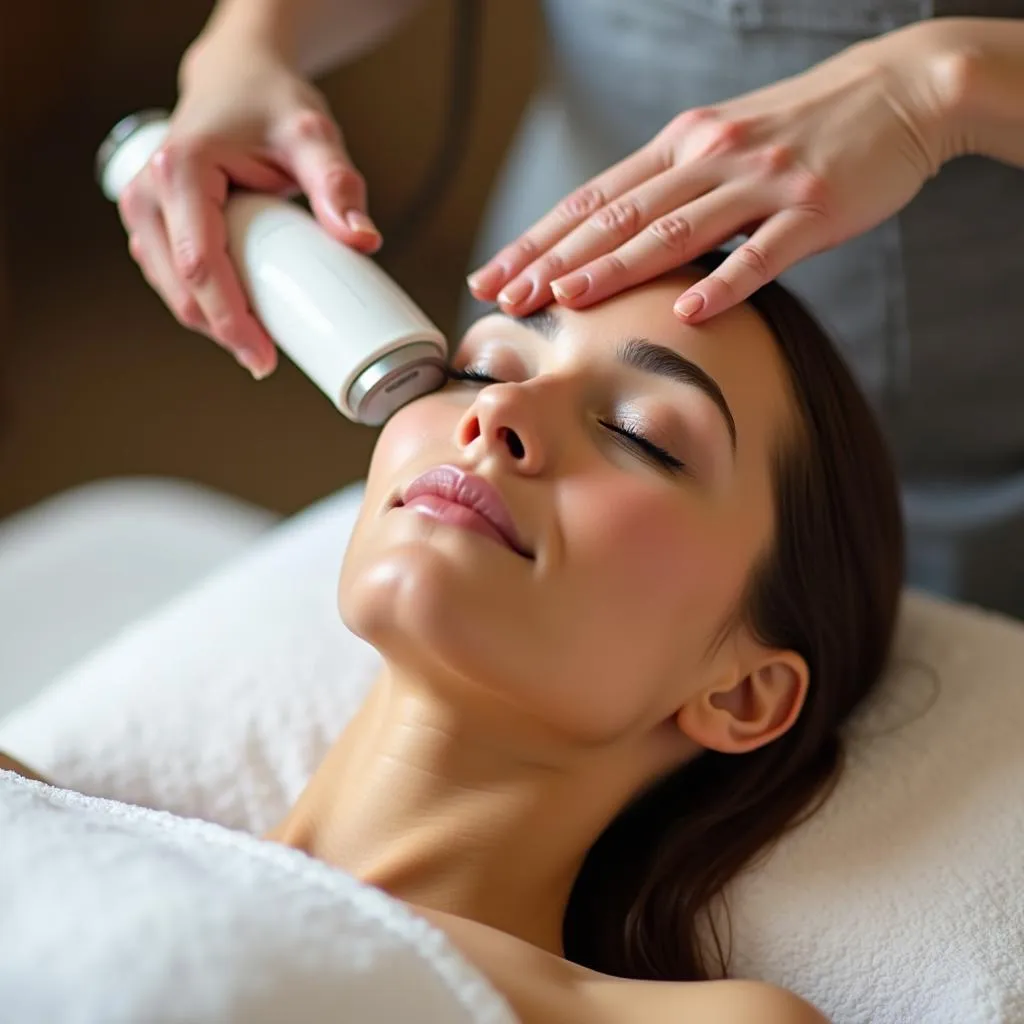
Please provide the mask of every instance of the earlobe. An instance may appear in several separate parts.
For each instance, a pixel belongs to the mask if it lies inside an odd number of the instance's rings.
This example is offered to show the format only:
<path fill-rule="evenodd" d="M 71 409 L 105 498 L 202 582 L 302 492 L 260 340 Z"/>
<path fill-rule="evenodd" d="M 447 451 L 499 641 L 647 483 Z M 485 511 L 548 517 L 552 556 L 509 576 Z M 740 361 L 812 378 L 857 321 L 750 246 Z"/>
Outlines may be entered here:
<path fill-rule="evenodd" d="M 745 753 L 766 745 L 789 730 L 799 715 L 807 693 L 809 672 L 804 658 L 791 651 L 765 652 L 765 657 L 737 680 L 708 688 L 693 697 L 677 712 L 677 725 L 688 737 L 705 748 L 725 753 Z"/>

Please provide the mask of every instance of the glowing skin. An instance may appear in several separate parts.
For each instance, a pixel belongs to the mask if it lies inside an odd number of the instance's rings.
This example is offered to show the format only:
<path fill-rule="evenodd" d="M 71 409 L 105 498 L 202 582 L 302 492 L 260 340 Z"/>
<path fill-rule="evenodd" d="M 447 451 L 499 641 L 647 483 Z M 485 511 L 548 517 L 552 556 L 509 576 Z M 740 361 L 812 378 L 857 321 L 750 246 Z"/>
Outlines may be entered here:
<path fill-rule="evenodd" d="M 705 327 L 683 326 L 671 312 L 670 292 L 689 279 L 677 273 L 584 312 L 561 310 L 550 337 L 498 314 L 482 319 L 467 333 L 453 364 L 509 383 L 486 385 L 458 382 L 401 410 L 382 432 L 372 460 L 364 506 L 342 569 L 339 597 L 344 622 L 380 650 L 387 664 L 371 695 L 274 837 L 307 850 L 418 906 L 487 924 L 557 955 L 565 902 L 585 851 L 638 788 L 707 747 L 740 753 L 769 741 L 791 725 L 806 693 L 807 668 L 798 654 L 764 648 L 734 616 L 753 566 L 773 538 L 772 461 L 777 447 L 794 431 L 785 369 L 769 332 L 752 310 L 740 306 Z M 410 484 L 426 471 L 446 464 L 480 476 L 498 490 L 529 556 L 494 538 L 399 503 Z M 618 355 L 641 335 L 696 364 L 719 387 L 733 419 L 736 443 L 720 406 L 694 385 L 624 364 Z M 663 464 L 616 430 L 638 430 L 685 467 Z"/>
<path fill-rule="evenodd" d="M 386 665 L 364 705 L 335 744 L 293 810 L 269 838 L 307 851 L 414 905 L 489 979 L 524 1024 L 577 1020 L 661 1024 L 683 1020 L 757 1021 L 761 1024 L 828 1024 L 815 1009 L 791 993 L 757 982 L 663 983 L 610 978 L 563 959 L 561 928 L 568 896 L 587 849 L 639 788 L 708 748 L 739 754 L 769 742 L 788 729 L 800 711 L 809 681 L 807 667 L 797 653 L 761 646 L 735 614 L 750 572 L 774 538 L 770 465 L 779 445 L 794 434 L 785 372 L 768 330 L 747 307 L 737 307 L 703 328 L 680 325 L 666 299 L 694 278 L 676 274 L 584 312 L 560 311 L 557 323 L 523 325 L 495 315 L 470 330 L 454 365 L 511 382 L 487 386 L 459 382 L 400 411 L 381 434 L 370 469 L 365 505 L 348 549 L 338 593 L 345 623 L 380 650 Z M 653 352 L 636 338 L 641 333 L 670 351 Z M 0 754 L 0 768 L 28 770 Z"/>

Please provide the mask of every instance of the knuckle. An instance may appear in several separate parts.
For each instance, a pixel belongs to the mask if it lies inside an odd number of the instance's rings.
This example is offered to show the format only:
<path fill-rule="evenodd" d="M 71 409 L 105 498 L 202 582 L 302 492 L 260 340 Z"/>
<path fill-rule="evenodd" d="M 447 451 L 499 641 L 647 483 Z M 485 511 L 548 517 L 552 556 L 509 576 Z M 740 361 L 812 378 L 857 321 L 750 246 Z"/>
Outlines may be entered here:
<path fill-rule="evenodd" d="M 173 311 L 177 320 L 184 326 L 194 330 L 204 323 L 202 311 L 198 303 L 191 295 L 177 303 Z"/>
<path fill-rule="evenodd" d="M 531 238 L 524 236 L 517 241 L 514 245 L 504 252 L 500 258 L 502 262 L 508 265 L 524 265 L 534 260 L 539 254 L 540 250 L 538 244 Z"/>
<path fill-rule="evenodd" d="M 221 342 L 228 346 L 233 346 L 241 344 L 243 340 L 243 328 L 238 319 L 229 313 L 220 313 L 210 320 L 211 331 Z"/>
<path fill-rule="evenodd" d="M 702 156 L 716 156 L 734 153 L 743 143 L 747 134 L 747 126 L 739 120 L 720 120 L 715 123 L 707 125 L 705 129 L 702 149 Z"/>
<path fill-rule="evenodd" d="M 552 278 L 560 276 L 566 269 L 565 259 L 558 252 L 552 251 L 545 255 L 540 263 L 538 268 L 540 276 L 546 278 Z"/>
<path fill-rule="evenodd" d="M 796 205 L 818 211 L 823 212 L 828 208 L 830 199 L 830 189 L 827 181 L 820 175 L 809 171 L 794 176 L 792 184 L 792 196 Z"/>
<path fill-rule="evenodd" d="M 616 240 L 624 240 L 635 235 L 642 222 L 642 211 L 634 199 L 621 199 L 608 203 L 590 217 L 591 226 L 602 234 L 610 236 Z"/>
<path fill-rule="evenodd" d="M 619 278 L 628 274 L 628 269 L 622 258 L 616 253 L 610 253 L 601 258 L 600 265 L 600 272 L 602 277 L 611 278 Z"/>
<path fill-rule="evenodd" d="M 788 170 L 795 163 L 795 153 L 791 146 L 784 144 L 774 143 L 761 148 L 756 155 L 756 162 L 761 173 L 765 176 L 775 176 Z"/>
<path fill-rule="evenodd" d="M 365 204 L 367 189 L 365 179 L 361 173 L 345 164 L 338 162 L 331 166 L 327 171 L 324 178 L 324 185 L 332 194 L 344 196 L 357 205 Z"/>
<path fill-rule="evenodd" d="M 128 247 L 131 257 L 138 265 L 143 262 L 144 247 L 139 235 L 133 233 L 129 236 L 128 243 Z"/>
<path fill-rule="evenodd" d="M 206 252 L 186 240 L 175 247 L 174 256 L 175 267 L 181 277 L 189 284 L 193 286 L 199 286 L 205 283 L 209 274 L 209 259 Z"/>
<path fill-rule="evenodd" d="M 651 176 L 653 177 L 674 167 L 676 162 L 676 151 L 672 144 L 660 137 L 656 137 L 645 148 L 645 153 L 652 162 Z"/>
<path fill-rule="evenodd" d="M 704 124 L 714 117 L 714 111 L 708 107 L 695 107 L 682 112 L 672 119 L 666 130 L 670 132 L 677 131 L 686 131 L 700 124 Z"/>
<path fill-rule="evenodd" d="M 322 111 L 307 108 L 299 111 L 292 115 L 289 125 L 289 132 L 294 138 L 304 141 L 322 142 L 335 141 L 337 137 L 337 128 L 331 117 Z"/>
<path fill-rule="evenodd" d="M 144 191 L 144 187 L 140 180 L 141 175 L 129 182 L 122 192 L 118 202 L 119 209 L 123 220 L 129 224 L 138 222 L 144 215 L 150 204 L 149 200 Z"/>
<path fill-rule="evenodd" d="M 692 227 L 688 219 L 680 213 L 672 213 L 657 219 L 649 226 L 649 230 L 655 239 L 664 247 L 673 253 L 679 255 L 684 251 L 692 235 Z"/>
<path fill-rule="evenodd" d="M 558 208 L 558 214 L 564 221 L 576 222 L 590 215 L 604 205 L 604 198 L 600 190 L 593 186 L 583 186 L 564 199 Z"/>
<path fill-rule="evenodd" d="M 170 139 L 163 143 L 154 153 L 151 160 L 154 176 L 159 183 L 166 185 L 171 183 L 185 165 L 197 159 L 202 149 L 202 141 L 195 139 Z"/>
<path fill-rule="evenodd" d="M 165 184 L 171 180 L 178 159 L 177 150 L 173 143 L 166 142 L 155 151 L 150 160 L 153 176 L 158 183 Z"/>
<path fill-rule="evenodd" d="M 365 187 L 365 180 L 362 174 L 353 168 L 341 162 L 336 162 L 329 167 L 325 174 L 326 183 L 333 187 L 346 188 Z"/>
<path fill-rule="evenodd" d="M 727 302 L 734 304 L 738 298 L 737 290 L 734 281 L 729 277 L 717 272 L 706 277 L 703 283 L 706 289 L 716 289 L 723 293 Z"/>
<path fill-rule="evenodd" d="M 735 251 L 735 258 L 755 275 L 758 280 L 766 282 L 772 277 L 769 259 L 765 251 L 758 245 L 751 242 L 746 242 Z"/>

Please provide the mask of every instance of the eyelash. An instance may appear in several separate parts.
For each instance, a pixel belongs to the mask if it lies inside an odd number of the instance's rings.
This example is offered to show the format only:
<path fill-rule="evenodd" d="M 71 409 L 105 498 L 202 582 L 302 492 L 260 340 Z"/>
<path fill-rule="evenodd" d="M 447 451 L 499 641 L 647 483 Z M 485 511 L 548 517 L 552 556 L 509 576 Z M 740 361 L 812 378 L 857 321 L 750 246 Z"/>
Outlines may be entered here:
<path fill-rule="evenodd" d="M 598 420 L 599 425 L 609 431 L 621 442 L 625 442 L 632 448 L 669 471 L 678 472 L 686 468 L 685 463 L 658 445 L 651 441 L 633 427 L 616 424 L 603 420 Z M 474 383 L 484 385 L 500 383 L 502 382 L 474 368 L 456 369 L 449 368 L 447 374 L 449 381 Z"/>
<path fill-rule="evenodd" d="M 480 383 L 484 385 L 502 383 L 496 379 L 474 368 L 456 369 L 450 367 L 446 370 L 448 381 Z"/>

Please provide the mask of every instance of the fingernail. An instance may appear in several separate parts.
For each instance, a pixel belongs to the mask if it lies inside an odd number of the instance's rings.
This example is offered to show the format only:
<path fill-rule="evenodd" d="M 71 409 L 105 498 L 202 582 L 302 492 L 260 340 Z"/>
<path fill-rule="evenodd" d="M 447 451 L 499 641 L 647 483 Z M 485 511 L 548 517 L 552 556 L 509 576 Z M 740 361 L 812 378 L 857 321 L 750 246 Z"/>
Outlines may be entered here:
<path fill-rule="evenodd" d="M 523 278 L 519 278 L 503 289 L 498 296 L 498 302 L 504 305 L 514 306 L 524 301 L 534 291 L 534 284 L 531 280 Z"/>
<path fill-rule="evenodd" d="M 564 278 L 554 281 L 551 285 L 552 292 L 559 300 L 573 299 L 583 294 L 591 286 L 591 278 L 589 273 L 582 273 L 572 274 Z"/>
<path fill-rule="evenodd" d="M 371 219 L 363 212 L 356 210 L 350 210 L 346 215 L 345 219 L 350 229 L 359 234 L 363 234 L 375 236 L 380 236 L 379 231 Z"/>
<path fill-rule="evenodd" d="M 674 311 L 679 315 L 685 318 L 691 317 L 701 310 L 705 304 L 705 298 L 699 293 L 693 293 L 684 296 L 677 301 L 674 307 Z"/>
<path fill-rule="evenodd" d="M 270 368 L 260 358 L 258 354 L 253 348 L 243 347 L 235 352 L 235 356 L 238 363 L 244 368 L 249 371 L 255 380 L 261 380 L 267 377 L 270 372 Z"/>
<path fill-rule="evenodd" d="M 498 265 L 482 267 L 467 277 L 467 284 L 472 291 L 489 291 L 498 286 L 504 277 L 505 273 L 504 269 Z"/>

